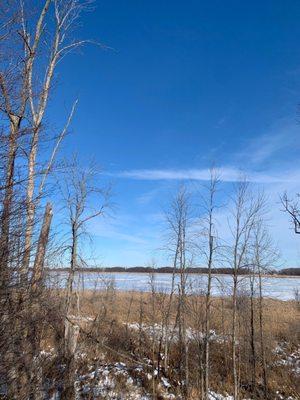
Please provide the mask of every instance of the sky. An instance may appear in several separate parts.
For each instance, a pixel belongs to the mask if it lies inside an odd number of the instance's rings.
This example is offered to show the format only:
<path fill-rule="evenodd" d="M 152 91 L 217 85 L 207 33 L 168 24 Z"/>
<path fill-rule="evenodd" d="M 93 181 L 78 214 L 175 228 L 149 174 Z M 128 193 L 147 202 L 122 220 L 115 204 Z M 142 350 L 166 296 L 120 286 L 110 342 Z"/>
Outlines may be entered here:
<path fill-rule="evenodd" d="M 231 195 L 232 184 L 243 171 L 258 189 L 263 187 L 269 199 L 270 231 L 281 252 L 280 266 L 296 266 L 300 264 L 299 237 L 293 233 L 287 216 L 282 212 L 279 197 L 286 189 L 292 197 L 298 192 L 300 175 L 299 147 L 300 119 L 298 106 L 300 101 L 300 4 L 295 1 L 192 1 L 95 0 L 95 9 L 84 15 L 76 33 L 78 37 L 97 41 L 104 46 L 89 45 L 65 58 L 61 63 L 57 72 L 55 90 L 49 112 L 52 128 L 58 130 L 63 126 L 74 100 L 79 100 L 70 132 L 60 152 L 65 157 L 76 151 L 84 165 L 92 157 L 103 170 L 103 182 L 110 181 L 113 187 L 113 211 L 106 218 L 93 221 L 88 227 L 93 238 L 93 253 L 96 263 L 107 266 L 118 265 L 145 265 L 155 258 L 160 266 L 168 262 L 162 254 L 162 237 L 164 229 L 163 212 L 179 182 L 186 181 L 192 187 L 201 186 L 207 178 L 207 169 L 213 164 L 219 168 L 221 175 L 226 182 L 222 187 L 224 199 Z M 224 236 L 228 235 L 226 206 L 220 219 Z"/>

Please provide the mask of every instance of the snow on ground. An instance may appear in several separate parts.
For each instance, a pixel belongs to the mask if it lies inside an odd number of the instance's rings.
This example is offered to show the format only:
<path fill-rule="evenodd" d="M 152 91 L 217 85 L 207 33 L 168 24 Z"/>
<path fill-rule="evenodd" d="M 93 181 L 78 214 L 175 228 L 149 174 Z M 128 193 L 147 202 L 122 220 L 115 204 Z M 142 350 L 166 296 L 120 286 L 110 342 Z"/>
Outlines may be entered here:
<path fill-rule="evenodd" d="M 233 396 L 227 395 L 223 395 L 216 393 L 212 391 L 210 391 L 209 396 L 209 400 L 233 400 Z"/>
<path fill-rule="evenodd" d="M 132 369 L 127 367 L 125 363 L 120 362 L 113 364 L 103 364 L 87 374 L 80 376 L 76 382 L 76 391 L 77 395 L 76 400 L 84 399 L 88 395 L 92 395 L 95 399 L 120 400 L 150 400 L 153 398 L 151 393 L 146 392 L 142 385 L 142 381 L 145 376 L 148 380 L 152 379 L 152 374 L 145 372 L 143 366 L 138 366 Z M 160 393 L 162 399 L 169 400 L 178 400 L 182 397 L 171 393 L 171 385 L 166 377 L 161 377 L 158 386 Z M 223 395 L 215 392 L 211 390 L 209 396 L 209 400 L 233 400 L 233 396 L 227 394 Z M 154 371 L 153 375 L 157 377 L 157 371 Z M 250 400 L 252 399 L 243 399 Z"/>
<path fill-rule="evenodd" d="M 274 351 L 274 353 L 278 356 L 278 360 L 276 361 L 276 365 L 280 366 L 287 367 L 291 370 L 292 373 L 296 375 L 300 375 L 300 347 L 299 347 L 291 352 L 289 352 L 288 347 L 288 343 L 284 342 L 280 342 L 282 343 L 278 343 Z"/>
<path fill-rule="evenodd" d="M 156 324 L 151 325 L 143 323 L 141 324 L 136 322 L 130 323 L 125 324 L 127 328 L 131 329 L 135 331 L 139 331 L 141 330 L 150 337 L 154 337 L 156 339 L 160 339 L 161 337 L 165 338 L 166 335 L 168 335 L 168 340 L 178 340 L 178 328 L 172 328 L 174 329 L 169 328 L 168 330 L 160 324 Z M 186 334 L 187 340 L 194 340 L 203 341 L 205 337 L 204 333 L 194 330 L 191 328 L 186 328 Z M 217 334 L 214 330 L 210 330 L 209 335 L 209 341 L 214 342 L 220 343 L 224 343 L 228 339 L 226 336 Z"/>
<path fill-rule="evenodd" d="M 134 368 L 129 368 L 125 363 L 120 362 L 113 364 L 106 364 L 100 365 L 89 373 L 79 376 L 75 384 L 77 396 L 77 400 L 83 399 L 91 395 L 96 399 L 123 400 L 149 400 L 153 397 L 146 392 L 142 384 L 145 378 L 149 380 L 152 380 L 152 375 L 144 372 L 143 366 L 138 366 Z M 175 399 L 174 394 L 168 392 L 168 390 L 171 386 L 167 379 L 162 377 L 159 385 L 162 397 L 167 400 Z"/>
<path fill-rule="evenodd" d="M 174 394 L 172 388 L 172 384 L 165 376 L 157 377 L 158 370 L 151 371 L 150 360 L 145 359 L 144 363 L 149 365 L 149 369 L 141 364 L 130 366 L 123 362 L 109 363 L 105 363 L 104 356 L 94 360 L 93 365 L 85 367 L 85 372 L 77 373 L 77 378 L 75 382 L 76 396 L 76 400 L 92 399 L 123 400 L 151 400 L 153 397 L 151 391 L 151 381 L 154 375 L 156 381 L 158 390 L 160 391 L 161 399 L 170 400 L 180 399 L 180 396 Z M 279 342 L 274 350 L 277 359 L 275 365 L 287 368 L 295 375 L 300 376 L 300 347 L 292 350 L 288 342 Z M 160 325 L 151 326 L 143 324 L 142 326 L 136 323 L 128 324 L 128 328 L 134 330 L 143 329 L 149 334 L 153 333 L 153 328 L 160 333 L 162 329 Z M 233 400 L 233 396 L 226 393 L 221 394 L 210 389 L 209 400 Z M 49 346 L 47 349 L 41 351 L 40 357 L 45 360 L 49 360 L 55 356 L 55 350 Z M 276 400 L 296 400 L 295 398 L 283 396 L 278 390 L 276 396 Z M 87 361 L 87 354 L 78 352 L 75 359 Z M 47 398 L 50 400 L 60 400 L 60 396 L 57 391 Z M 216 333 L 212 330 L 211 335 L 212 340 L 219 340 Z M 194 332 L 190 331 L 188 337 L 194 337 Z"/>
<path fill-rule="evenodd" d="M 98 365 L 95 369 L 92 365 L 88 373 L 80 375 L 75 382 L 76 394 L 76 400 L 90 399 L 125 400 L 149 400 L 153 399 L 152 393 L 147 392 L 144 387 L 144 379 L 151 381 L 153 374 L 157 378 L 157 370 L 152 374 L 146 372 L 143 366 L 139 365 L 135 367 L 128 367 L 124 362 L 118 362 L 113 364 L 107 364 Z M 180 395 L 176 395 L 172 393 L 170 381 L 162 375 L 157 386 L 161 399 L 170 400 L 181 400 Z M 209 400 L 233 400 L 232 396 L 227 394 L 223 395 L 215 392 L 211 390 L 209 396 Z M 49 400 L 60 400 L 59 393 L 54 393 Z M 246 400 L 252 399 L 243 399 Z"/>

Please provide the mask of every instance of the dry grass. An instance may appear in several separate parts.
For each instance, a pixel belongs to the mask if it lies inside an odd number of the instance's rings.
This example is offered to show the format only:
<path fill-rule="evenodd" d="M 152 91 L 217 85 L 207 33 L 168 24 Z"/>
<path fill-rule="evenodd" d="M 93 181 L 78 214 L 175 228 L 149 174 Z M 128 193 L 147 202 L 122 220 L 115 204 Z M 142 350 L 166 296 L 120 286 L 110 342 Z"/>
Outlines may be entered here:
<path fill-rule="evenodd" d="M 107 294 L 98 291 L 85 291 L 81 296 L 81 311 L 82 315 L 95 318 L 104 307 L 108 307 L 112 318 L 121 323 L 127 322 L 131 323 L 139 321 L 141 306 L 143 307 L 144 319 L 145 324 L 151 314 L 152 300 L 151 293 L 137 292 L 124 292 L 116 291 L 109 307 Z M 294 338 L 295 342 L 299 340 L 300 330 L 300 311 L 297 306 L 295 301 L 284 301 L 267 298 L 263 300 L 263 313 L 265 334 L 274 338 L 274 340 L 279 341 Z M 216 297 L 212 299 L 212 318 L 211 327 L 218 332 L 229 334 L 231 330 L 231 298 L 218 298 Z M 203 311 L 204 303 L 204 298 L 200 296 L 189 296 L 188 303 L 187 324 L 191 327 L 195 327 L 195 313 Z M 156 323 L 160 323 L 160 310 L 157 309 L 154 317 Z M 241 309 L 244 319 L 248 316 L 246 310 Z M 174 319 L 176 313 L 172 312 L 172 318 Z M 246 305 L 241 304 L 241 308 L 246 308 Z M 255 306 L 258 307 L 257 300 Z"/>
<path fill-rule="evenodd" d="M 138 327 L 160 325 L 165 315 L 168 298 L 167 294 L 157 293 L 153 297 L 151 293 L 131 292 L 119 292 L 110 287 L 109 290 L 97 291 L 86 291 L 80 294 L 79 299 L 74 297 L 74 307 L 75 323 L 79 323 L 83 329 L 80 338 L 80 351 L 86 353 L 90 361 L 102 359 L 109 363 L 123 361 L 133 368 L 149 359 L 156 367 L 160 364 L 161 372 L 171 383 L 175 393 L 179 393 L 177 372 L 180 364 L 180 352 L 175 342 L 171 345 L 170 354 L 169 371 L 162 369 L 163 360 L 159 360 L 161 350 L 157 342 L 154 347 L 151 335 Z M 291 369 L 278 363 L 278 355 L 274 351 L 278 344 L 282 344 L 287 355 L 300 348 L 300 313 L 295 301 L 284 301 L 269 299 L 263 299 L 264 332 L 270 395 L 269 399 L 278 399 L 274 394 L 278 391 L 286 398 L 291 395 L 296 400 L 300 389 L 300 383 Z M 214 342 L 211 346 L 211 386 L 215 391 L 232 393 L 232 366 L 230 337 L 231 329 L 232 307 L 231 298 L 213 298 L 211 305 L 211 329 L 226 339 L 222 342 Z M 245 296 L 238 300 L 240 364 L 242 394 L 246 398 L 263 399 L 261 380 L 260 347 L 259 336 L 258 300 L 254 300 L 255 316 L 255 336 L 257 356 L 257 384 L 256 393 L 252 392 L 250 385 L 251 368 L 249 359 L 250 349 L 250 325 L 249 299 Z M 194 295 L 188 297 L 186 307 L 186 323 L 192 332 L 204 332 L 204 297 Z M 189 345 L 189 360 L 191 387 L 191 398 L 199 398 L 199 385 L 201 349 L 201 344 L 192 338 Z M 176 317 L 177 299 L 174 297 L 170 313 L 170 325 L 174 326 Z M 60 291 L 52 294 L 58 303 L 64 292 Z M 46 343 L 56 346 L 53 342 L 54 335 L 47 335 Z M 147 391 L 151 389 L 151 383 L 145 379 L 144 384 Z M 129 328 L 134 322 L 136 329 Z"/>

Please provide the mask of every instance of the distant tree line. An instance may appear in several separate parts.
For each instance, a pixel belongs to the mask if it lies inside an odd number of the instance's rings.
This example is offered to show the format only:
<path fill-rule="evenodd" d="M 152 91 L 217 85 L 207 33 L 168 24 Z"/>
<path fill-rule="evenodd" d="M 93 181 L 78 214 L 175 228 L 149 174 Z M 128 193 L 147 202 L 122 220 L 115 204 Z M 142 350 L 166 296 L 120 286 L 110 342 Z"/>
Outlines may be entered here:
<path fill-rule="evenodd" d="M 122 273 L 173 273 L 173 267 L 168 266 L 162 267 L 154 267 L 142 266 L 128 267 L 116 266 L 114 267 L 93 267 L 81 268 L 79 272 L 89 272 Z M 300 276 L 300 268 L 287 268 L 278 270 L 271 269 L 264 274 L 271 275 L 296 276 Z M 187 273 L 204 274 L 208 274 L 208 268 L 204 267 L 187 267 Z M 231 268 L 212 268 L 211 271 L 212 274 L 223 274 L 232 275 L 233 269 Z M 248 266 L 239 270 L 239 275 L 247 275 L 251 274 L 251 270 Z M 59 271 L 63 272 L 69 271 L 69 268 L 51 268 L 52 271 Z"/>
<path fill-rule="evenodd" d="M 281 271 L 275 272 L 277 271 L 273 271 L 271 272 L 276 273 L 280 275 L 298 276 L 300 276 L 300 268 L 288 268 L 284 269 L 279 270 Z"/>

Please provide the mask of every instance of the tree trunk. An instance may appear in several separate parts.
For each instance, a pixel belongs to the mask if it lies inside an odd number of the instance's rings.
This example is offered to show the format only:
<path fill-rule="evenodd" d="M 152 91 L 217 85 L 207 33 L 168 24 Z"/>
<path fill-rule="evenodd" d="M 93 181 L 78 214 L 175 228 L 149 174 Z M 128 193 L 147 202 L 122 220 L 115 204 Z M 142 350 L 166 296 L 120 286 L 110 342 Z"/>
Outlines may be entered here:
<path fill-rule="evenodd" d="M 211 222 L 210 220 L 209 237 L 209 248 L 208 271 L 208 280 L 206 298 L 206 303 L 205 308 L 206 306 L 205 319 L 205 398 L 208 400 L 209 396 L 209 345 L 210 323 L 210 313 L 211 291 L 211 283 L 212 279 L 211 270 L 212 266 L 213 246 L 213 238 L 211 230 Z"/>
<path fill-rule="evenodd" d="M 7 165 L 6 169 L 5 188 L 5 192 L 3 202 L 3 206 L 1 218 L 1 226 L 0 249 L 0 258 L 1 262 L 0 269 L 1 273 L 0 280 L 0 286 L 6 287 L 6 281 L 7 283 L 8 275 L 9 247 L 10 220 L 12 212 L 12 206 L 14 187 L 14 179 L 15 163 L 17 148 L 17 137 L 19 129 L 20 123 L 20 118 L 14 115 L 10 115 L 10 127 L 9 144 Z"/>
<path fill-rule="evenodd" d="M 39 132 L 39 128 L 35 128 L 33 134 L 32 142 L 30 151 L 29 155 L 28 170 L 28 179 L 26 199 L 26 220 L 25 237 L 25 241 L 24 254 L 21 268 L 20 269 L 21 281 L 26 282 L 28 277 L 28 273 L 30 261 L 30 255 L 31 251 L 32 239 L 35 215 L 34 191 L 35 187 L 35 168 L 37 151 Z"/>
<path fill-rule="evenodd" d="M 72 306 L 73 285 L 75 273 L 77 266 L 77 254 L 78 226 L 76 222 L 72 222 L 72 237 L 71 254 L 70 271 L 67 284 L 66 302 L 64 331 L 64 359 L 66 366 L 64 373 L 64 382 L 61 396 L 61 400 L 70 400 L 75 398 L 74 376 L 75 374 L 75 355 L 79 331 L 79 327 L 70 322 L 71 315 L 70 314 Z"/>
<path fill-rule="evenodd" d="M 75 399 L 75 385 L 74 387 L 75 379 L 75 356 L 77 345 L 78 338 L 80 329 L 79 326 L 72 323 L 66 318 L 65 323 L 65 356 L 64 360 L 66 365 L 64 373 L 64 377 L 63 388 L 61 395 L 61 400 L 71 400 Z"/>
<path fill-rule="evenodd" d="M 268 388 L 267 370 L 265 352 L 264 327 L 263 329 L 263 326 L 264 322 L 263 321 L 263 300 L 262 285 L 262 281 L 261 272 L 259 269 L 259 314 L 260 334 L 261 355 L 262 361 L 263 380 L 264 388 L 264 392 L 265 398 L 267 398 Z"/>
<path fill-rule="evenodd" d="M 37 250 L 34 263 L 32 279 L 32 289 L 35 291 L 38 287 L 41 281 L 43 274 L 45 254 L 49 238 L 49 233 L 51 224 L 52 216 L 52 205 L 49 203 L 47 203 L 44 215 L 43 223 L 41 229 L 38 243 Z"/>
<path fill-rule="evenodd" d="M 251 357 L 252 377 L 252 390 L 253 394 L 255 392 L 256 380 L 256 357 L 255 340 L 255 336 L 254 315 L 254 276 L 250 278 L 251 291 L 250 298 L 250 317 L 251 333 L 250 337 L 251 351 Z"/>
<path fill-rule="evenodd" d="M 237 338 L 237 276 L 234 276 L 233 293 L 233 304 L 232 325 L 232 371 L 233 375 L 234 393 L 234 400 L 238 400 L 238 383 L 237 362 L 236 346 Z"/>

